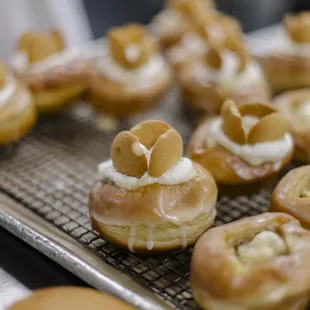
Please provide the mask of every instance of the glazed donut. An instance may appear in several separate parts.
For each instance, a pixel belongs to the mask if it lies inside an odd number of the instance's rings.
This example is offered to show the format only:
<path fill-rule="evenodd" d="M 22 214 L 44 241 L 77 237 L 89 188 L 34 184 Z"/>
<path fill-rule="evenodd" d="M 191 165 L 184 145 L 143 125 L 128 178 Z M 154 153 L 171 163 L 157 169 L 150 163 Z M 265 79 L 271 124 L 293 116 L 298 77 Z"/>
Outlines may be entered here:
<path fill-rule="evenodd" d="M 103 294 L 93 289 L 77 287 L 54 287 L 56 288 L 41 289 L 36 291 L 30 296 L 22 300 L 17 302 L 7 310 L 52 310 L 56 309 L 75 310 L 83 310 L 87 309 L 98 310 L 106 309 L 129 310 L 133 310 L 134 308 L 119 300 L 109 295 Z"/>
<path fill-rule="evenodd" d="M 223 105 L 220 117 L 206 119 L 193 134 L 189 142 L 188 153 L 190 158 L 205 167 L 214 177 L 216 181 L 221 195 L 228 195 L 230 196 L 247 194 L 255 192 L 266 186 L 273 181 L 279 171 L 283 169 L 292 159 L 294 146 L 292 136 L 288 133 L 289 127 L 289 123 L 284 117 L 279 114 L 273 106 L 266 104 L 250 102 L 237 107 L 234 102 L 229 100 Z"/>
<path fill-rule="evenodd" d="M 297 220 L 288 215 L 280 213 L 265 213 L 260 215 L 242 219 L 225 225 L 210 229 L 198 241 L 195 246 L 191 263 L 191 285 L 194 296 L 203 309 L 214 310 L 240 309 L 245 310 L 289 310 L 304 309 L 308 299 L 310 286 L 310 232 L 302 228 Z"/>
<path fill-rule="evenodd" d="M 159 121 L 146 121 L 136 126 L 129 131 L 125 131 L 116 136 L 111 148 L 111 160 L 102 163 L 99 167 L 100 181 L 95 184 L 90 193 L 89 208 L 93 226 L 102 237 L 133 252 L 163 252 L 182 249 L 194 243 L 202 233 L 212 225 L 216 214 L 215 205 L 217 197 L 217 189 L 213 178 L 210 173 L 198 164 L 193 164 L 189 159 L 182 157 L 182 139 L 178 133 L 168 125 Z"/>

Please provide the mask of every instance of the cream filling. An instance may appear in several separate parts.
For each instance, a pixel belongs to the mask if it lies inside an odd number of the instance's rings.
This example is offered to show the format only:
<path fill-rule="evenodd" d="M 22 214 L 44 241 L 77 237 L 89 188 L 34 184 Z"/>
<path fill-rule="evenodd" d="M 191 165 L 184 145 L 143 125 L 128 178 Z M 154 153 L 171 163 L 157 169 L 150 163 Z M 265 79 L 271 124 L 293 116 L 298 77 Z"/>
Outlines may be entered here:
<path fill-rule="evenodd" d="M 237 56 L 233 53 L 229 51 L 225 51 L 222 55 L 222 66 L 220 70 L 216 70 L 210 67 L 205 64 L 199 63 L 195 64 L 192 69 L 193 70 L 193 74 L 196 78 L 201 84 L 209 85 L 211 81 L 214 82 L 222 88 L 223 90 L 228 92 L 264 82 L 264 75 L 261 68 L 258 63 L 253 60 L 247 64 L 245 70 L 239 73 L 238 70 L 239 64 L 239 60 Z"/>
<path fill-rule="evenodd" d="M 176 64 L 187 60 L 188 57 L 197 56 L 202 56 L 207 50 L 207 44 L 205 40 L 204 40 L 199 36 L 193 33 L 188 32 L 190 33 L 185 33 L 182 37 L 180 43 L 177 45 L 168 49 L 167 53 L 167 57 L 171 63 Z"/>
<path fill-rule="evenodd" d="M 156 15 L 151 24 L 151 28 L 159 38 L 163 37 L 168 34 L 178 33 L 180 28 L 181 27 L 182 27 L 184 22 L 184 18 L 182 14 L 176 10 L 171 8 L 168 8 L 163 10 L 159 13 Z"/>
<path fill-rule="evenodd" d="M 0 89 L 0 108 L 4 107 L 12 97 L 14 94 L 16 90 L 17 86 L 13 76 L 10 74 L 9 74 L 6 79 L 6 83 L 4 87 Z"/>
<path fill-rule="evenodd" d="M 279 167 L 278 163 L 292 150 L 293 146 L 293 141 L 292 136 L 287 132 L 281 140 L 264 142 L 258 143 L 251 145 L 248 144 L 242 145 L 236 143 L 226 136 L 222 128 L 222 119 L 217 117 L 210 126 L 208 135 L 206 139 L 206 143 L 209 148 L 213 147 L 216 145 L 220 145 L 243 160 L 249 164 L 253 166 L 260 165 L 264 163 L 269 162 L 275 163 L 275 168 Z M 243 120 L 244 128 L 247 132 L 251 127 L 251 123 L 254 125 L 253 117 L 244 117 Z"/>
<path fill-rule="evenodd" d="M 239 258 L 244 264 L 249 265 L 253 265 L 258 263 L 262 263 L 270 260 L 278 256 L 285 255 L 288 251 L 288 249 L 285 242 L 279 235 L 274 232 L 270 231 L 263 231 L 256 235 L 253 240 L 246 244 L 240 245 L 237 250 L 237 255 L 238 253 Z"/>
<path fill-rule="evenodd" d="M 167 64 L 164 58 L 158 53 L 153 54 L 146 63 L 136 69 L 131 70 L 123 67 L 114 61 L 107 48 L 105 55 L 99 58 L 96 64 L 97 66 L 97 70 L 111 80 L 120 83 L 124 84 L 127 88 L 129 90 L 135 91 L 143 89 L 147 89 L 151 88 L 169 74 L 169 69 Z M 127 51 L 128 56 L 132 59 L 137 56 L 137 51 L 131 47 L 131 51 Z"/>

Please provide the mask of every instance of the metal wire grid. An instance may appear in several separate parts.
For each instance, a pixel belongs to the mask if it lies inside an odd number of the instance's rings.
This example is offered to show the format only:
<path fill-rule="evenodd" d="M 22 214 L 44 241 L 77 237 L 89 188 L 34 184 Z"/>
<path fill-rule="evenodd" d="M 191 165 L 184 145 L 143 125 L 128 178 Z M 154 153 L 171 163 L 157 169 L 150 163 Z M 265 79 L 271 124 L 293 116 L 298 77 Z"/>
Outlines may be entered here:
<path fill-rule="evenodd" d="M 110 144 L 115 133 L 109 134 L 103 133 L 96 129 L 92 116 L 85 107 L 81 106 L 73 113 L 41 120 L 31 135 L 18 145 L 15 152 L 0 162 L 0 190 L 22 203 L 26 208 L 30 209 L 87 247 L 91 249 L 105 261 L 127 274 L 172 304 L 179 309 L 195 309 L 199 308 L 193 299 L 189 284 L 189 266 L 192 249 L 188 249 L 182 252 L 160 256 L 139 256 L 117 247 L 101 238 L 92 229 L 89 221 L 87 204 L 89 191 L 96 179 L 96 168 L 98 163 L 108 157 Z M 225 223 L 244 217 L 257 214 L 266 210 L 270 198 L 271 187 L 255 195 L 244 197 L 238 197 L 234 199 L 221 198 L 217 205 L 218 214 L 216 220 L 216 226 Z M 142 118 L 158 118 L 168 121 L 182 132 L 183 136 L 188 137 L 191 129 L 183 118 L 182 111 L 173 103 L 167 104 Z"/>

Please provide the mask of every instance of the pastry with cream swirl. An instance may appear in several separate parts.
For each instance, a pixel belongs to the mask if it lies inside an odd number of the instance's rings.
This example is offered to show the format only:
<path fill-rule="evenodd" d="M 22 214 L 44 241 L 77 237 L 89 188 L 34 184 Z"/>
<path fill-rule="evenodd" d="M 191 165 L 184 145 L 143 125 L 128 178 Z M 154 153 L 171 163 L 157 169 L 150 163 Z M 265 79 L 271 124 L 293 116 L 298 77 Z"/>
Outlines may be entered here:
<path fill-rule="evenodd" d="M 231 98 L 240 103 L 250 101 L 265 101 L 270 99 L 270 92 L 262 70 L 257 62 L 251 58 L 244 43 L 240 38 L 234 37 L 230 37 L 221 45 L 216 44 L 208 47 L 204 56 L 193 60 L 182 65 L 177 75 L 180 87 L 183 94 L 189 107 L 195 111 L 213 114 L 219 114 L 221 106 L 226 99 Z"/>
<path fill-rule="evenodd" d="M 19 140 L 29 132 L 35 124 L 37 119 L 37 113 L 33 98 L 31 93 L 25 85 L 14 77 L 12 73 L 3 62 L 0 62 L 0 145 L 6 145 L 12 142 Z"/>
<path fill-rule="evenodd" d="M 33 93 L 35 102 L 39 111 L 44 113 L 57 112 L 63 109 L 73 101 L 81 96 L 86 90 L 88 86 L 88 77 L 91 66 L 91 62 L 89 58 L 82 54 L 77 50 L 71 49 L 65 50 L 65 43 L 61 33 L 57 29 L 49 32 L 30 31 L 22 35 L 18 40 L 16 49 L 11 62 L 14 72 L 19 78 L 27 84 Z"/>
<path fill-rule="evenodd" d="M 90 79 L 90 102 L 96 109 L 108 115 L 122 118 L 134 114 L 141 112 L 155 105 L 167 90 L 172 79 L 172 73 L 164 58 L 160 53 L 156 41 L 152 36 L 148 34 L 144 26 L 137 24 L 131 24 L 112 29 L 108 34 L 105 49 L 105 53 L 95 63 Z"/>
<path fill-rule="evenodd" d="M 246 103 L 238 107 L 232 100 L 227 100 L 223 106 L 219 117 L 206 119 L 198 128 L 194 133 L 189 143 L 189 148 L 188 152 L 191 159 L 199 163 L 212 173 L 218 185 L 220 194 L 225 195 L 238 195 L 251 193 L 259 190 L 271 182 L 280 170 L 284 168 L 292 159 L 294 146 L 293 139 L 289 131 L 289 121 L 276 111 L 274 107 L 270 105 L 261 103 Z"/>
<path fill-rule="evenodd" d="M 310 97 L 310 88 L 288 91 L 274 98 L 273 102 L 280 112 L 284 116 L 291 121 L 291 132 L 294 138 L 295 146 L 294 156 L 297 161 L 301 163 L 310 163 Z"/>
<path fill-rule="evenodd" d="M 195 246 L 191 263 L 191 285 L 194 296 L 203 309 L 214 310 L 291 310 L 305 310 L 309 296 L 310 284 L 310 232 L 302 228 L 297 220 L 290 216 L 282 213 L 266 213 L 259 215 L 242 219 L 225 225 L 210 229 L 198 241 Z"/>
<path fill-rule="evenodd" d="M 115 137 L 111 147 L 111 159 L 100 164 L 99 169 L 100 181 L 95 184 L 90 192 L 89 208 L 93 226 L 102 237 L 133 252 L 163 252 L 181 249 L 193 244 L 203 232 L 212 226 L 216 212 L 215 207 L 217 196 L 217 188 L 214 180 L 210 173 L 201 166 L 182 156 L 183 150 L 183 144 L 181 136 L 167 124 L 160 121 L 146 121 L 135 126 L 129 131 L 123 131 Z"/>
<path fill-rule="evenodd" d="M 271 51 L 266 55 L 262 57 L 262 63 L 268 80 L 274 92 L 278 93 L 287 90 L 295 89 L 310 86 L 310 12 L 302 12 L 296 15 L 289 15 L 284 18 L 284 26 L 287 34 L 286 41 L 277 49 Z"/>
<path fill-rule="evenodd" d="M 279 182 L 273 192 L 271 201 L 269 209 L 270 212 L 283 212 L 291 215 L 298 219 L 304 228 L 310 230 L 310 165 L 299 167 L 288 172 Z"/>

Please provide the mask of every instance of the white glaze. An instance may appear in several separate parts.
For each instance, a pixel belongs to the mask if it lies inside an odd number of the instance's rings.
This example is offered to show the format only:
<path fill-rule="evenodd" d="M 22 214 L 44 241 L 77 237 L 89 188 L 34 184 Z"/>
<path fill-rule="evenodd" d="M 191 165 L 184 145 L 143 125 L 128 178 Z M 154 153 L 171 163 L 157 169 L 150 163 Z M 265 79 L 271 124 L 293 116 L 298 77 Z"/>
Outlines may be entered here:
<path fill-rule="evenodd" d="M 149 89 L 153 88 L 156 83 L 160 81 L 165 77 L 170 74 L 168 66 L 164 58 L 158 53 L 153 54 L 148 60 L 145 64 L 135 69 L 127 69 L 122 66 L 113 60 L 112 56 L 110 55 L 108 47 L 107 48 L 104 55 L 98 59 L 96 63 L 96 67 L 98 71 L 112 81 L 120 83 L 127 87 L 128 90 L 136 91 L 142 89 Z"/>
<path fill-rule="evenodd" d="M 10 99 L 11 99 L 15 92 L 17 87 L 16 84 L 16 82 L 13 77 L 12 74 L 8 74 L 6 78 L 6 83 L 3 88 L 0 89 L 0 108 L 6 105 Z"/>
<path fill-rule="evenodd" d="M 206 138 L 206 142 L 208 147 L 212 147 L 217 144 L 222 146 L 232 153 L 236 155 L 251 165 L 260 165 L 264 163 L 269 162 L 275 163 L 276 167 L 280 167 L 277 163 L 286 156 L 291 151 L 294 146 L 292 136 L 287 132 L 281 140 L 258 143 L 251 145 L 247 144 L 243 145 L 239 145 L 226 136 L 222 129 L 222 119 L 219 117 L 212 122 L 210 126 L 208 134 Z"/>
<path fill-rule="evenodd" d="M 221 54 L 222 58 L 222 66 L 218 71 L 208 66 L 207 64 L 199 62 L 192 66 L 191 70 L 193 75 L 195 76 L 199 83 L 209 85 L 211 81 L 217 83 L 223 90 L 228 91 L 232 91 L 236 89 L 239 89 L 264 82 L 264 75 L 261 68 L 258 63 L 253 60 L 248 63 L 244 71 L 238 72 L 239 63 L 239 59 L 235 54 L 227 50 Z"/>
<path fill-rule="evenodd" d="M 185 249 L 187 246 L 187 235 L 188 225 L 184 224 L 183 223 L 180 227 L 181 234 L 180 236 L 182 248 Z"/>

